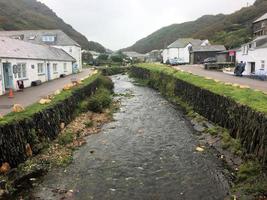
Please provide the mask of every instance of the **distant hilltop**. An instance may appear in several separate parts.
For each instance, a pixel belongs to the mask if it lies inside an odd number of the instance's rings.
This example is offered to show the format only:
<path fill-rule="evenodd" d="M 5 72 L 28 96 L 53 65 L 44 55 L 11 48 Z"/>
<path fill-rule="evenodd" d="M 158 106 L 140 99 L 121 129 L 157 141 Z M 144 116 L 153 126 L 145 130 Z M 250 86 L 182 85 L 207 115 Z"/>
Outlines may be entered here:
<path fill-rule="evenodd" d="M 60 18 L 48 7 L 44 4 L 35 0 L 0 0 L 0 30 L 27 30 L 50 29 L 60 29 L 68 35 L 75 41 L 80 44 L 83 49 L 92 50 L 103 53 L 106 52 L 106 48 L 100 44 L 92 41 L 88 41 L 86 37 L 80 33 L 75 30 L 71 25 L 67 24 Z"/>
<path fill-rule="evenodd" d="M 224 44 L 228 48 L 234 48 L 239 46 L 244 43 L 250 41 L 252 37 L 251 33 L 252 25 L 251 27 L 253 21 L 263 15 L 267 10 L 267 0 L 257 0 L 252 6 L 246 7 L 239 10 L 229 15 L 225 15 L 221 14 L 217 15 L 207 15 L 203 16 L 195 21 L 187 22 L 179 24 L 175 24 L 165 27 L 138 41 L 130 47 L 123 49 L 123 51 L 135 51 L 141 53 L 146 53 L 151 51 L 155 49 L 163 49 L 165 48 L 179 38 L 185 38 L 192 37 L 190 38 L 208 39 L 214 44 Z"/>

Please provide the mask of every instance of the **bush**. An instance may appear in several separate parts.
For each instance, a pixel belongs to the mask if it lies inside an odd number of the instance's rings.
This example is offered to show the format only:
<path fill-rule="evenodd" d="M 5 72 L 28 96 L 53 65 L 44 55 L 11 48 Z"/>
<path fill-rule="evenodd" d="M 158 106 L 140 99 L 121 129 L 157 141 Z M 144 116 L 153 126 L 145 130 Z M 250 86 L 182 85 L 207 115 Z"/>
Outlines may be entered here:
<path fill-rule="evenodd" d="M 112 102 L 112 100 L 111 96 L 110 91 L 104 88 L 99 88 L 96 93 L 92 97 L 88 99 L 88 110 L 90 110 L 94 112 L 102 112 L 103 110 L 104 109 L 110 106 Z"/>
<path fill-rule="evenodd" d="M 98 85 L 101 89 L 102 86 L 102 88 L 106 88 L 108 90 L 112 91 L 114 88 L 114 84 L 110 78 L 109 77 L 101 76 L 100 76 L 98 80 L 99 82 L 98 81 Z"/>
<path fill-rule="evenodd" d="M 74 137 L 74 134 L 71 132 L 68 131 L 63 133 L 59 136 L 58 141 L 58 142 L 60 145 L 64 145 L 69 144 L 73 141 Z"/>

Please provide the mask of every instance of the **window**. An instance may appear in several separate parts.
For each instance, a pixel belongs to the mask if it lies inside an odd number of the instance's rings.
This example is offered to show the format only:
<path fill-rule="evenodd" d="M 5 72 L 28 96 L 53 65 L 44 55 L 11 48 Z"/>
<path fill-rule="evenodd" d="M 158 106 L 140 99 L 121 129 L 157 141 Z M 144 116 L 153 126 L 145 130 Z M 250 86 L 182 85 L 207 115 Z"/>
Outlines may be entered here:
<path fill-rule="evenodd" d="M 57 73 L 57 64 L 53 64 L 53 72 L 56 73 Z"/>
<path fill-rule="evenodd" d="M 244 46 L 243 47 L 243 54 L 248 54 L 248 46 L 246 45 Z"/>
<path fill-rule="evenodd" d="M 56 36 L 43 36 L 42 39 L 43 42 L 55 42 L 56 38 Z"/>
<path fill-rule="evenodd" d="M 262 21 L 261 28 L 264 28 L 266 25 L 266 21 L 264 21 L 263 23 Z"/>
<path fill-rule="evenodd" d="M 264 69 L 265 67 L 265 60 L 262 60 L 261 63 L 261 69 Z"/>
<path fill-rule="evenodd" d="M 69 71 L 67 69 L 67 63 L 64 63 L 64 72 L 65 72 Z"/>
<path fill-rule="evenodd" d="M 38 63 L 37 67 L 38 65 L 38 74 L 44 74 L 44 67 L 43 63 Z"/>
<path fill-rule="evenodd" d="M 27 78 L 26 65 L 26 63 L 21 63 L 17 64 L 17 78 L 19 79 L 23 79 Z"/>

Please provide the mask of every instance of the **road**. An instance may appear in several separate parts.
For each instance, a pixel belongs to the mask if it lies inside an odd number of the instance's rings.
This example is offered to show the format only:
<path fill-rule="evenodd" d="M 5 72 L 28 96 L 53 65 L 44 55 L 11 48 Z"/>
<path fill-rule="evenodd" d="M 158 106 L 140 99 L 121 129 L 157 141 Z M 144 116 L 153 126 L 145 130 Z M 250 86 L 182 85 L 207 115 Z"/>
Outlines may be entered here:
<path fill-rule="evenodd" d="M 0 97 L 0 114 L 3 115 L 7 114 L 7 113 L 11 112 L 12 108 L 14 104 L 19 104 L 25 107 L 26 107 L 38 101 L 42 98 L 54 93 L 56 90 L 61 89 L 67 84 L 70 83 L 72 78 L 80 78 L 84 77 L 88 75 L 90 71 L 90 69 L 84 69 L 81 73 L 68 76 L 64 78 L 57 79 L 52 81 L 46 82 L 41 85 L 34 87 L 27 88 L 22 92 L 17 92 L 14 94 L 14 98 L 10 99 L 7 95 L 1 96 Z"/>
<path fill-rule="evenodd" d="M 45 176 L 43 182 L 31 193 L 36 199 L 47 200 L 67 199 L 88 200 L 92 199 L 101 200 L 202 200 L 223 200 L 229 191 L 229 186 L 223 174 L 223 169 L 220 162 L 212 152 L 207 149 L 201 153 L 195 151 L 198 144 L 198 140 L 190 124 L 184 119 L 183 114 L 178 111 L 157 92 L 149 88 L 134 86 L 128 77 L 123 75 L 113 77 L 115 84 L 115 92 L 118 94 L 125 94 L 130 93 L 134 95 L 131 99 L 127 94 L 122 98 L 120 111 L 114 115 L 114 121 L 104 126 L 100 134 L 92 135 L 87 138 L 87 144 L 74 153 L 74 162 L 65 169 L 55 169 Z M 65 194 L 55 191 L 71 191 L 66 198 Z"/>
<path fill-rule="evenodd" d="M 205 70 L 202 66 L 202 65 L 186 65 L 182 66 L 175 67 L 173 68 L 178 68 L 188 72 L 190 72 L 196 75 L 202 76 L 204 77 L 208 77 L 219 80 L 223 82 L 236 84 L 249 86 L 250 88 L 260 90 L 264 92 L 267 92 L 267 82 L 265 81 L 256 80 L 248 78 L 242 77 L 238 77 L 228 74 L 222 72 L 209 70 Z"/>

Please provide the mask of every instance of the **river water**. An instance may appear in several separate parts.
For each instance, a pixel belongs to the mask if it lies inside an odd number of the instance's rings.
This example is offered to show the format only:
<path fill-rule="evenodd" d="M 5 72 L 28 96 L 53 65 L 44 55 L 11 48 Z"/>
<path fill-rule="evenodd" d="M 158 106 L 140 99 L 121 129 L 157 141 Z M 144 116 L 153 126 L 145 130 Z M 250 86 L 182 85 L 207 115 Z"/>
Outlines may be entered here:
<path fill-rule="evenodd" d="M 183 118 L 183 114 L 176 109 L 155 91 L 149 88 L 136 86 L 132 82 L 126 75 L 119 75 L 111 77 L 115 84 L 115 92 L 118 94 L 126 94 L 131 93 L 133 97 L 126 96 L 122 97 L 120 111 L 114 114 L 114 121 L 104 126 L 101 133 L 96 135 L 92 135 L 87 138 L 87 144 L 74 153 L 74 162 L 65 169 L 58 169 L 51 172 L 45 176 L 43 182 L 32 192 L 36 199 L 69 199 L 88 200 L 92 199 L 101 200 L 106 200 L 110 199 L 115 200 L 173 200 L 221 200 L 225 198 L 229 190 L 229 186 L 223 174 L 223 170 L 220 163 L 210 150 L 200 153 L 195 151 L 198 144 L 198 140 L 190 124 Z M 69 191 L 67 194 L 59 191 Z"/>

